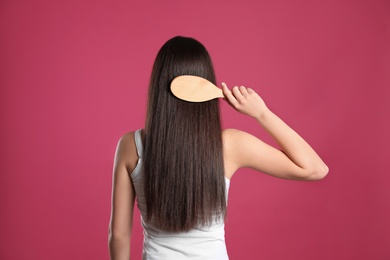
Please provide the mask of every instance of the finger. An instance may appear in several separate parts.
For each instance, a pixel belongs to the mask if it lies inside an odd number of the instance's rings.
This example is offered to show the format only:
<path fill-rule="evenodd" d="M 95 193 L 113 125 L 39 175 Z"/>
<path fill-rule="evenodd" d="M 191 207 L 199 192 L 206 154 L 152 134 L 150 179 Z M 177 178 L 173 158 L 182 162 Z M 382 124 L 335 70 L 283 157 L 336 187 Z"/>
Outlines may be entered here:
<path fill-rule="evenodd" d="M 236 98 L 242 95 L 238 87 L 239 86 L 234 86 L 231 91 L 232 91 L 232 93 Z"/>
<path fill-rule="evenodd" d="M 247 92 L 250 94 L 255 93 L 255 91 L 253 89 L 249 88 L 247 88 Z"/>
<path fill-rule="evenodd" d="M 237 87 L 239 86 L 235 86 L 234 88 L 233 86 L 232 92 L 234 96 L 239 103 L 242 103 L 244 97 L 243 96 L 239 88 Z"/>
<path fill-rule="evenodd" d="M 225 83 L 222 83 L 222 87 L 223 93 L 229 103 L 234 106 L 236 103 L 237 105 L 237 101 L 233 95 L 231 91 L 230 91 Z"/>
<path fill-rule="evenodd" d="M 248 91 L 247 90 L 244 86 L 240 86 L 239 90 L 240 90 L 241 93 L 244 97 L 248 95 Z"/>

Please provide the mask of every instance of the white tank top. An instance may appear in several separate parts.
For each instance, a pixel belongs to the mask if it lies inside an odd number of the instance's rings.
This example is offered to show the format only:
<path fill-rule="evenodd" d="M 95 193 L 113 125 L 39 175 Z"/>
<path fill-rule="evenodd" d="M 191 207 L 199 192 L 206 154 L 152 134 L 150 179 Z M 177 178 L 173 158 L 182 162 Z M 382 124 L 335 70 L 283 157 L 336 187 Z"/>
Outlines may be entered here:
<path fill-rule="evenodd" d="M 171 233 L 160 230 L 145 222 L 146 214 L 146 206 L 144 194 L 142 167 L 143 144 L 141 137 L 141 130 L 135 131 L 135 141 L 139 159 L 136 166 L 131 175 L 136 194 L 138 207 L 141 214 L 141 223 L 144 229 L 143 260 L 180 260 L 184 259 L 215 260 L 229 260 L 226 249 L 224 225 L 223 221 L 217 222 L 209 227 L 203 228 L 197 228 L 188 232 L 176 233 Z M 228 193 L 230 183 L 229 179 L 225 178 L 226 182 L 226 193 Z"/>

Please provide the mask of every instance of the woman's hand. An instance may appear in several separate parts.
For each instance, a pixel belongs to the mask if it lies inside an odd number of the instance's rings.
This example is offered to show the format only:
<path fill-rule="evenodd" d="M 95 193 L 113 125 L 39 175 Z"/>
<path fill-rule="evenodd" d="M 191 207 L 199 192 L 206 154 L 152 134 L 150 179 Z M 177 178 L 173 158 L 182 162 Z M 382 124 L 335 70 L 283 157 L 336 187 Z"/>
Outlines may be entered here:
<path fill-rule="evenodd" d="M 225 98 L 232 107 L 239 112 L 258 119 L 262 116 L 264 112 L 269 111 L 263 100 L 253 89 L 242 86 L 238 87 L 236 86 L 230 91 L 225 83 L 222 83 L 222 88 Z"/>

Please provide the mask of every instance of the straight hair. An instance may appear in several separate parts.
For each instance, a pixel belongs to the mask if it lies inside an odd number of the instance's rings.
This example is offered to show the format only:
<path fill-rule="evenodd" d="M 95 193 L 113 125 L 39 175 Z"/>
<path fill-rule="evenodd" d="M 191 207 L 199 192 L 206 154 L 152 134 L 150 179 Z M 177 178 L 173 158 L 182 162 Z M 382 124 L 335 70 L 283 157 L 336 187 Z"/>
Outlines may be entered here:
<path fill-rule="evenodd" d="M 195 103 L 184 101 L 177 98 L 170 92 L 170 83 L 176 77 L 182 75 L 192 75 L 202 77 L 216 84 L 215 74 L 211 59 L 205 47 L 195 39 L 177 36 L 165 42 L 158 53 L 153 66 L 149 87 L 147 112 L 144 136 L 144 188 L 147 213 L 146 220 L 161 230 L 172 232 L 185 232 L 197 227 L 208 226 L 215 221 L 224 220 L 226 213 L 226 193 L 222 147 L 221 125 L 219 103 L 217 99 L 205 102 Z"/>

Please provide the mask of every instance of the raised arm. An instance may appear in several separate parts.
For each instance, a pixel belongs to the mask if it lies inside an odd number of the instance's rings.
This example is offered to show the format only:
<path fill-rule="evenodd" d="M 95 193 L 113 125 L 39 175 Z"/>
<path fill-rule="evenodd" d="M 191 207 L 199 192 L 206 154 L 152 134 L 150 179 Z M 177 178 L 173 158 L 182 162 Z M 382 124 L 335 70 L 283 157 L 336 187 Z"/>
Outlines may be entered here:
<path fill-rule="evenodd" d="M 259 95 L 253 89 L 242 87 L 234 87 L 231 92 L 223 82 L 222 87 L 225 98 L 233 108 L 239 112 L 252 117 L 267 131 L 280 146 L 281 151 L 263 142 L 259 139 L 249 134 L 242 131 L 230 129 L 224 131 L 223 135 L 224 143 L 224 155 L 227 160 L 228 178 L 240 167 L 248 167 L 281 178 L 301 180 L 316 180 L 324 178 L 328 172 L 328 168 L 317 154 L 304 139 L 300 136 L 269 109 Z"/>
<path fill-rule="evenodd" d="M 137 158 L 134 141 L 134 136 L 132 132 L 123 136 L 118 143 L 115 156 L 113 173 L 112 196 L 112 202 L 111 217 L 109 225 L 109 251 L 111 260 L 129 260 L 130 256 L 130 242 L 132 230 L 133 216 L 133 212 L 135 196 L 134 188 L 129 173 L 129 169 L 133 169 Z"/>

